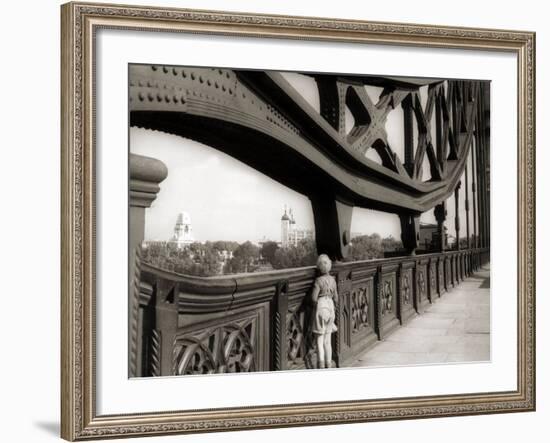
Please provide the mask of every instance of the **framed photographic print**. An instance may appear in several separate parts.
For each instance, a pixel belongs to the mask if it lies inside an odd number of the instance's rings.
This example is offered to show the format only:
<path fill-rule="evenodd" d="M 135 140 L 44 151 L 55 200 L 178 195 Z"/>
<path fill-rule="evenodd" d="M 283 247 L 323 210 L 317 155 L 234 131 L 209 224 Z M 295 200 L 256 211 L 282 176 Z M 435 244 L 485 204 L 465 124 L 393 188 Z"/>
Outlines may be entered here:
<path fill-rule="evenodd" d="M 535 410 L 534 142 L 535 35 L 527 32 L 80 3 L 62 5 L 62 437 L 69 440 L 306 425 Z"/>

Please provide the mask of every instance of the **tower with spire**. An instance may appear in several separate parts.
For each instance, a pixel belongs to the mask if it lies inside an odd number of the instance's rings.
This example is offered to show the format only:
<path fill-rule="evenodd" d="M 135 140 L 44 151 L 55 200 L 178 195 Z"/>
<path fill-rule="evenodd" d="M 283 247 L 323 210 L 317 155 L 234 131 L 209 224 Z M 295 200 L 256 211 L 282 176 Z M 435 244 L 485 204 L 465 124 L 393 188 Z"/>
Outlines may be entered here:
<path fill-rule="evenodd" d="M 295 220 L 292 208 L 288 208 L 285 204 L 284 209 L 284 213 L 281 218 L 281 247 L 297 246 L 300 241 L 305 239 L 314 238 L 313 230 L 309 229 L 303 229 L 298 227 Z"/>
<path fill-rule="evenodd" d="M 287 214 L 287 208 L 285 204 L 284 209 L 284 213 L 282 217 L 281 218 L 281 247 L 285 247 L 289 246 L 289 237 L 290 231 L 291 219 Z"/>
<path fill-rule="evenodd" d="M 178 215 L 174 229 L 174 233 L 170 241 L 171 243 L 175 243 L 179 249 L 180 248 L 184 247 L 194 242 L 193 232 L 189 213 L 185 212 L 182 212 Z"/>

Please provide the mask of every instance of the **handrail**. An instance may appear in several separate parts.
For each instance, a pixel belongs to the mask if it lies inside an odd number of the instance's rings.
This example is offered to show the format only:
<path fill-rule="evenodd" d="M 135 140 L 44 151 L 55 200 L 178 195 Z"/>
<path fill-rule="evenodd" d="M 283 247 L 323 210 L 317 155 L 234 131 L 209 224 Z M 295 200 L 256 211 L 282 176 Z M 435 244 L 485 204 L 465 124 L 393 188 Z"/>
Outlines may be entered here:
<path fill-rule="evenodd" d="M 141 266 L 143 272 L 148 273 L 155 274 L 163 278 L 169 279 L 184 285 L 186 289 L 190 290 L 197 289 L 201 287 L 210 287 L 213 292 L 230 289 L 233 286 L 236 279 L 243 283 L 242 286 L 251 287 L 273 280 L 280 279 L 297 279 L 301 277 L 305 274 L 312 277 L 315 275 L 316 267 L 312 266 L 264 271 L 249 273 L 241 273 L 221 275 L 217 275 L 205 277 L 189 275 L 166 270 L 144 262 Z M 454 250 L 423 254 L 382 258 L 377 258 L 347 262 L 334 262 L 332 269 L 334 274 L 341 270 L 350 268 L 371 267 L 376 267 L 385 264 L 391 264 L 400 263 L 404 261 L 413 261 L 421 259 L 428 259 L 441 256 L 452 256 L 467 252 L 487 252 L 490 248 L 471 248 L 458 251 Z"/>

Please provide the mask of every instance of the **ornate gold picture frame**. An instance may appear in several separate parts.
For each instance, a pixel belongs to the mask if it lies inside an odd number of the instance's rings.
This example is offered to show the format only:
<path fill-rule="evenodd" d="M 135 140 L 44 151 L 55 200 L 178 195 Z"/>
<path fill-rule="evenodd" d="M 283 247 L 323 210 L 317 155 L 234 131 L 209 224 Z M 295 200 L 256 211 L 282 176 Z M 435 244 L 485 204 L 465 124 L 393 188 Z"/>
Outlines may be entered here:
<path fill-rule="evenodd" d="M 355 21 L 347 20 L 280 16 L 80 3 L 63 4 L 61 11 L 62 21 L 62 129 L 62 299 L 61 436 L 70 441 L 87 439 L 297 426 L 527 411 L 535 410 L 535 34 L 530 32 Z M 96 32 L 101 29 L 132 32 L 178 33 L 230 37 L 258 37 L 294 41 L 298 40 L 340 43 L 372 44 L 435 49 L 467 49 L 514 54 L 517 58 L 517 227 L 517 389 L 504 391 L 357 400 L 349 400 L 222 408 L 205 408 L 179 411 L 169 410 L 135 413 L 129 410 L 119 414 L 101 415 L 97 414 L 96 329 L 96 251 L 99 246 L 96 236 L 96 98 Z"/>

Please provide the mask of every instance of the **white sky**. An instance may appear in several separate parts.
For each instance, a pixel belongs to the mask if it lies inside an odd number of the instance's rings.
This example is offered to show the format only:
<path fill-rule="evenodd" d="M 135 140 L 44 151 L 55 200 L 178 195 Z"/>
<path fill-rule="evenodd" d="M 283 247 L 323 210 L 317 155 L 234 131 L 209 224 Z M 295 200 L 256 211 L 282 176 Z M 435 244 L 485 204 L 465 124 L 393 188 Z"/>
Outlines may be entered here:
<path fill-rule="evenodd" d="M 161 183 L 161 189 L 155 201 L 146 213 L 145 240 L 168 240 L 172 234 L 178 213 L 186 211 L 190 214 L 195 238 L 199 241 L 213 240 L 257 241 L 265 237 L 280 242 L 280 219 L 285 205 L 292 207 L 298 227 L 314 229 L 312 209 L 308 198 L 288 188 L 235 159 L 208 146 L 174 135 L 137 128 L 130 128 L 130 152 L 157 158 L 167 165 L 169 173 L 167 179 Z M 399 219 L 397 215 L 358 208 L 354 208 L 351 231 L 370 234 L 375 232 L 384 237 L 390 235 L 400 239 Z M 389 114 L 387 125 L 389 144 L 403 162 L 402 111 L 399 107 Z M 297 74 L 287 74 L 286 78 L 297 88 L 311 105 L 318 110 L 318 97 L 311 79 Z M 450 235 L 454 235 L 454 198 L 450 198 L 447 203 L 448 215 L 446 224 Z M 464 179 L 460 201 L 461 223 L 461 235 L 466 235 L 466 225 L 464 203 Z M 423 222 L 435 222 L 432 210 L 421 216 Z M 368 88 L 369 94 L 376 103 L 380 88 Z M 473 233 L 473 215 L 471 210 L 470 228 Z M 427 97 L 426 90 L 421 90 L 422 99 Z M 424 168 L 430 170 L 426 160 Z M 369 158 L 377 159 L 369 154 Z"/>

